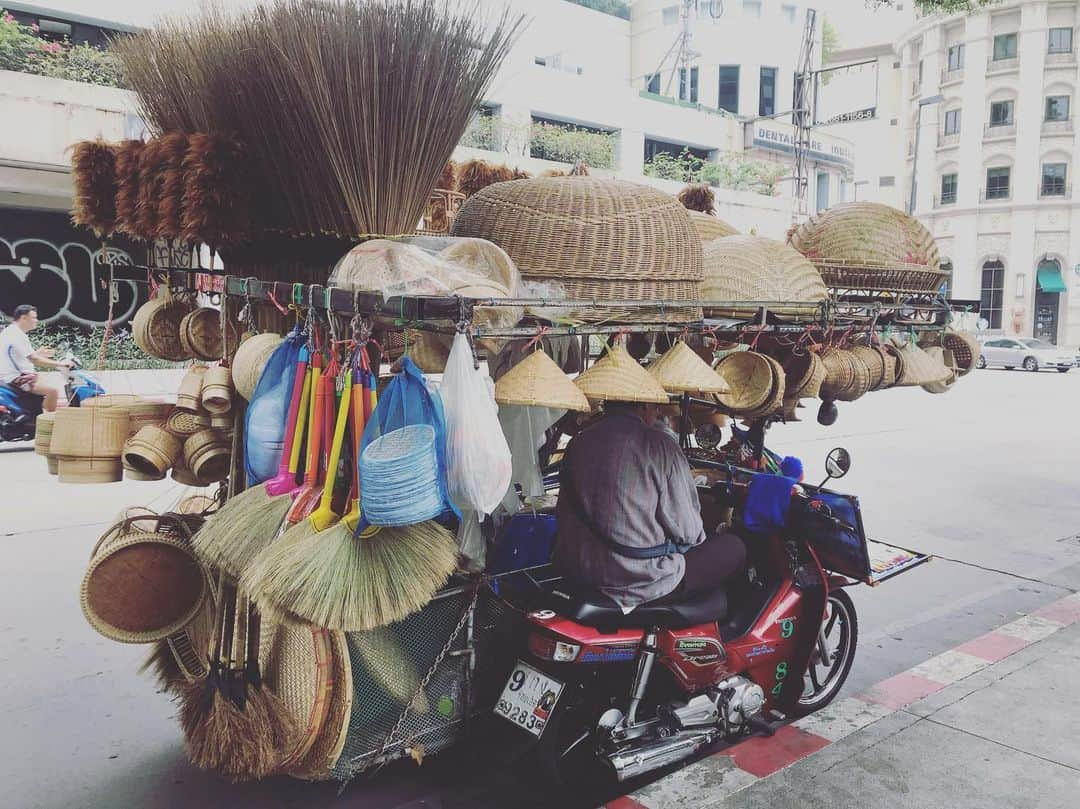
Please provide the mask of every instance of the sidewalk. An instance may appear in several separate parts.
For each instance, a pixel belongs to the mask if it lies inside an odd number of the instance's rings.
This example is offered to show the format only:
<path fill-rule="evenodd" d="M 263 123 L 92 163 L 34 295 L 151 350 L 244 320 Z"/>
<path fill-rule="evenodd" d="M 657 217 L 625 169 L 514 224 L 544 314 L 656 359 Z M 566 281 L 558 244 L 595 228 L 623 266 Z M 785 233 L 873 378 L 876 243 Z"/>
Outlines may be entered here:
<path fill-rule="evenodd" d="M 842 699 L 817 714 L 781 729 L 773 738 L 753 738 L 702 760 L 629 796 L 607 803 L 608 809 L 665 809 L 669 807 L 726 807 L 745 809 L 1069 809 L 1080 805 L 1080 750 L 1075 729 L 1080 725 L 1080 703 L 1075 692 L 1080 655 L 1080 595 L 1072 595 L 948 652 L 853 697 Z"/>

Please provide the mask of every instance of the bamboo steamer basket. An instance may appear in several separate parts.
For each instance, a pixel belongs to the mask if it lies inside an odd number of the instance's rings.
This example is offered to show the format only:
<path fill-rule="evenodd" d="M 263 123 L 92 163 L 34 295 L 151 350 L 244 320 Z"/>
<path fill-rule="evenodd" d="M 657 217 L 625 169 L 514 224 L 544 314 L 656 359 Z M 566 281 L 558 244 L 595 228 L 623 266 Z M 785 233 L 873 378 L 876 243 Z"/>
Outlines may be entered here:
<path fill-rule="evenodd" d="M 162 291 L 158 296 L 141 306 L 133 318 L 131 325 L 133 338 L 138 346 L 146 353 L 157 358 L 176 362 L 192 358 L 185 349 L 180 337 L 180 325 L 185 316 L 193 310 L 193 304 L 186 300 L 172 297 L 167 291 Z"/>
<path fill-rule="evenodd" d="M 266 333 L 251 336 L 242 342 L 237 350 L 232 362 L 231 371 L 235 390 L 244 399 L 250 401 L 253 395 L 263 369 L 276 348 L 284 341 L 278 334 Z"/>
<path fill-rule="evenodd" d="M 176 461 L 170 473 L 170 477 L 177 483 L 186 486 L 203 488 L 208 484 L 197 477 L 188 467 L 182 451 Z"/>
<path fill-rule="evenodd" d="M 872 202 L 854 202 L 834 206 L 805 222 L 790 234 L 789 243 L 814 263 L 830 288 L 864 290 L 937 291 L 947 276 L 940 268 L 938 248 L 929 230 L 914 218 L 894 208 Z"/>
<path fill-rule="evenodd" d="M 685 209 L 678 200 L 655 189 L 623 181 L 581 176 L 568 183 L 565 178 L 539 178 L 492 184 L 468 198 L 454 219 L 452 236 L 486 238 L 506 251 L 525 280 L 560 284 L 570 298 L 596 299 L 596 305 L 565 314 L 567 318 L 587 321 L 656 319 L 658 315 L 671 322 L 700 320 L 701 309 L 677 303 L 698 299 L 702 280 L 701 241 Z M 621 298 L 643 301 L 673 301 L 675 306 L 629 311 L 603 305 L 603 301 Z"/>
<path fill-rule="evenodd" d="M 125 467 L 151 480 L 163 478 L 170 467 L 174 465 L 182 450 L 182 442 L 180 438 L 170 433 L 162 427 L 154 425 L 146 425 L 138 433 L 126 443 L 123 458 Z"/>
<path fill-rule="evenodd" d="M 182 379 L 178 392 L 176 406 L 181 409 L 191 412 L 200 410 L 203 379 L 208 370 L 207 366 L 195 365 L 190 368 Z"/>
<path fill-rule="evenodd" d="M 36 454 L 43 456 L 49 456 L 51 439 L 54 425 L 55 412 L 43 412 L 36 417 L 35 424 L 35 429 L 34 450 Z"/>
<path fill-rule="evenodd" d="M 815 314 L 819 303 L 827 298 L 827 289 L 818 270 L 798 252 L 779 242 L 753 235 L 735 235 L 708 242 L 703 249 L 704 280 L 702 284 L 703 300 L 724 301 L 767 301 L 804 303 L 800 305 L 770 307 L 785 314 Z M 713 317 L 751 317 L 757 312 L 757 306 L 724 308 L 706 308 L 705 315 Z"/>
<path fill-rule="evenodd" d="M 233 429 L 234 421 L 232 411 L 219 414 L 211 414 L 209 421 L 209 427 L 214 430 L 224 433 L 229 433 Z"/>
<path fill-rule="evenodd" d="M 84 408 L 89 407 L 121 407 L 129 410 L 133 407 L 146 401 L 143 397 L 133 394 L 105 394 L 92 397 L 81 402 L 80 406 Z"/>
<path fill-rule="evenodd" d="M 60 482 L 74 484 L 90 484 L 120 482 L 123 478 L 123 471 L 120 457 L 110 458 L 67 457 L 57 456 L 57 474 Z"/>
<path fill-rule="evenodd" d="M 128 408 L 129 438 L 134 436 L 144 427 L 150 425 L 162 426 L 166 421 L 173 406 L 166 402 L 149 402 L 145 400 Z"/>
<path fill-rule="evenodd" d="M 151 482 L 163 480 L 166 476 L 165 472 L 158 473 L 154 472 L 144 472 L 130 465 L 126 459 L 127 454 L 131 445 L 131 438 L 125 445 L 124 456 L 121 460 L 123 479 L 144 482 Z"/>
<path fill-rule="evenodd" d="M 84 615 L 93 628 L 107 638 L 124 643 L 146 643 L 162 640 L 189 624 L 200 612 L 208 595 L 208 585 L 205 572 L 191 551 L 189 540 L 178 530 L 162 531 L 163 516 L 139 515 L 117 523 L 99 539 L 91 554 L 91 560 L 80 587 L 80 599 Z M 134 525 L 149 522 L 158 522 L 158 531 L 137 530 Z"/>
<path fill-rule="evenodd" d="M 228 367 L 216 366 L 206 371 L 202 379 L 201 397 L 202 407 L 213 416 L 227 413 L 231 407 L 234 390 L 231 371 Z"/>
<path fill-rule="evenodd" d="M 212 429 L 207 429 L 194 434 L 186 439 L 183 446 L 184 465 L 198 481 L 205 485 L 223 480 L 228 476 L 231 456 L 231 444 L 228 437 Z"/>
<path fill-rule="evenodd" d="M 171 433 L 183 439 L 193 435 L 203 429 L 207 429 L 210 425 L 209 420 L 203 412 L 195 413 L 179 409 L 173 409 L 166 420 L 164 426 Z"/>
<path fill-rule="evenodd" d="M 92 407 L 71 407 L 61 408 L 55 413 L 53 431 L 50 444 L 50 452 L 62 458 L 72 459 L 79 458 L 114 459 L 119 463 L 124 442 L 128 436 L 128 410 L 124 407 L 107 405 Z"/>
<path fill-rule="evenodd" d="M 184 349 L 189 356 L 206 361 L 221 360 L 223 349 L 223 341 L 219 310 L 207 307 L 200 307 L 188 312 L 180 322 L 179 336 Z"/>
<path fill-rule="evenodd" d="M 716 239 L 739 234 L 737 229 L 718 217 L 699 211 L 688 210 L 687 212 L 702 242 L 706 243 Z"/>

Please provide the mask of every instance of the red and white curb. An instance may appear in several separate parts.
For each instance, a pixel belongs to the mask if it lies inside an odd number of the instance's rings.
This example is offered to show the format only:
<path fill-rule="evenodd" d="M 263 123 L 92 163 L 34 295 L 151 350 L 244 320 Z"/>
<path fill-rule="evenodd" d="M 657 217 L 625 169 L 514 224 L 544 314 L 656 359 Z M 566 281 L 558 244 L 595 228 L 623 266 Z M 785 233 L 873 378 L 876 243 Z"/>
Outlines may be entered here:
<path fill-rule="evenodd" d="M 629 795 L 606 802 L 605 809 L 666 809 L 670 807 L 698 805 L 705 794 L 711 803 L 723 799 L 892 714 L 971 675 L 1071 625 L 1080 622 L 1080 592 L 1061 599 L 886 680 L 857 695 L 837 701 L 818 712 L 778 729 L 773 737 L 753 737 L 696 762 Z"/>

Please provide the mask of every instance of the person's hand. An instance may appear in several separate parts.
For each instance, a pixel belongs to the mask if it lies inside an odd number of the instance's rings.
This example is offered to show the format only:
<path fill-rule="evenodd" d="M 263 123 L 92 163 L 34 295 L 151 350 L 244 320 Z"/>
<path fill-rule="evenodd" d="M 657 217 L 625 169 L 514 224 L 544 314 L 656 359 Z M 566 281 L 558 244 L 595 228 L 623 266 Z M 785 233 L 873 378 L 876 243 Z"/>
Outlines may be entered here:
<path fill-rule="evenodd" d="M 74 360 L 65 360 L 58 363 L 58 367 L 63 368 L 68 370 L 72 370 L 75 366 Z"/>
<path fill-rule="evenodd" d="M 38 353 L 47 358 L 51 358 L 56 354 L 55 349 L 48 347 L 41 347 L 38 351 Z"/>

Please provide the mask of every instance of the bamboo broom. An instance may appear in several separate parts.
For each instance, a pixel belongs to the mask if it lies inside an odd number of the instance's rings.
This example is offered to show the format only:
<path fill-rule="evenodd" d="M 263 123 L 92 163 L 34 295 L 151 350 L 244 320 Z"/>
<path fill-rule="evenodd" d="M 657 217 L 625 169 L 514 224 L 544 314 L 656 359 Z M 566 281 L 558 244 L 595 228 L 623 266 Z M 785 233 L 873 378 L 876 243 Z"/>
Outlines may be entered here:
<path fill-rule="evenodd" d="M 193 542 L 195 551 L 204 564 L 221 569 L 236 578 L 275 535 L 291 504 L 290 494 L 294 491 L 304 424 L 303 417 L 310 394 L 311 377 L 308 373 L 309 350 L 305 346 L 300 352 L 293 381 L 285 433 L 286 439 L 277 476 L 230 498 L 195 535 Z"/>

